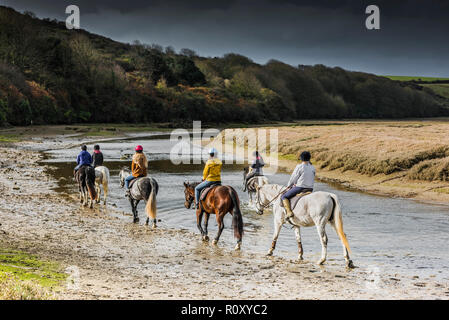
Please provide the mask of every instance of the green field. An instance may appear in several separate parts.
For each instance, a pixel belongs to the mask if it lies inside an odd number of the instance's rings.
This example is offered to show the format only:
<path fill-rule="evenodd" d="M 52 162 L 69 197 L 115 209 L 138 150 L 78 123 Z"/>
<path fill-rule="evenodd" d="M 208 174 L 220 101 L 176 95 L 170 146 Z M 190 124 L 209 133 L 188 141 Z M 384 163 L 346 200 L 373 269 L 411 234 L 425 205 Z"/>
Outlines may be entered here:
<path fill-rule="evenodd" d="M 449 84 L 444 83 L 440 83 L 438 84 L 423 84 L 423 86 L 431 89 L 437 94 L 444 97 L 449 99 Z"/>
<path fill-rule="evenodd" d="M 449 78 L 428 77 L 412 76 L 382 76 L 392 80 L 401 81 L 414 81 L 412 80 L 419 81 L 428 82 L 440 80 L 449 80 Z"/>

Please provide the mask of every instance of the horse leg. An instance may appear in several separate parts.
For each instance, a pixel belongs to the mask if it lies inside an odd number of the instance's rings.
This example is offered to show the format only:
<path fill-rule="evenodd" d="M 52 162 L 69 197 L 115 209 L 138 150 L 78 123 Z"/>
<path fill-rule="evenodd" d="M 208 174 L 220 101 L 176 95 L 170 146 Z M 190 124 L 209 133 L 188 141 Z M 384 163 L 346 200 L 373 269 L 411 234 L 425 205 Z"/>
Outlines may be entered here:
<path fill-rule="evenodd" d="M 131 205 L 133 216 L 133 223 L 138 223 L 139 221 L 139 216 L 138 218 L 136 207 L 137 209 L 137 205 L 134 200 L 130 197 L 129 196 L 129 200 Z"/>
<path fill-rule="evenodd" d="M 224 228 L 223 217 L 223 215 L 219 214 L 216 214 L 216 218 L 218 229 L 216 236 L 213 241 L 213 244 L 217 244 Z"/>
<path fill-rule="evenodd" d="M 295 232 L 296 238 L 298 245 L 298 258 L 299 260 L 303 260 L 303 249 L 301 240 L 300 227 L 295 226 Z"/>
<path fill-rule="evenodd" d="M 208 232 L 208 223 L 210 215 L 209 213 L 205 212 L 204 221 L 204 233 L 203 240 L 205 241 L 209 241 Z"/>
<path fill-rule="evenodd" d="M 201 225 L 202 215 L 203 217 L 203 212 L 201 208 L 201 206 L 196 210 L 197 220 L 197 226 L 202 236 L 204 236 L 204 232 Z"/>
<path fill-rule="evenodd" d="M 104 205 L 106 206 L 107 201 L 108 189 L 108 184 L 107 182 L 103 184 L 104 200 Z"/>
<path fill-rule="evenodd" d="M 83 205 L 86 206 L 88 205 L 88 193 L 87 186 L 83 187 L 83 192 L 84 190 L 83 197 Z"/>
<path fill-rule="evenodd" d="M 322 247 L 322 251 L 320 260 L 316 263 L 319 265 L 321 265 L 326 261 L 327 253 L 327 245 L 328 239 L 325 230 L 325 223 L 322 223 L 317 225 L 317 230 L 320 237 L 320 239 Z"/>
<path fill-rule="evenodd" d="M 342 246 L 343 250 L 343 254 L 346 264 L 347 267 L 350 268 L 354 268 L 354 266 L 352 260 L 350 259 L 348 251 L 343 242 L 341 241 Z M 330 223 L 338 235 L 338 234 L 336 227 L 335 222 L 333 219 Z"/>
<path fill-rule="evenodd" d="M 279 236 L 281 228 L 284 222 L 283 219 L 283 215 L 281 211 L 275 209 L 273 210 L 274 220 L 274 230 L 273 239 L 271 247 L 268 252 L 267 255 L 270 256 L 272 255 L 274 250 L 275 250 L 277 240 Z"/>

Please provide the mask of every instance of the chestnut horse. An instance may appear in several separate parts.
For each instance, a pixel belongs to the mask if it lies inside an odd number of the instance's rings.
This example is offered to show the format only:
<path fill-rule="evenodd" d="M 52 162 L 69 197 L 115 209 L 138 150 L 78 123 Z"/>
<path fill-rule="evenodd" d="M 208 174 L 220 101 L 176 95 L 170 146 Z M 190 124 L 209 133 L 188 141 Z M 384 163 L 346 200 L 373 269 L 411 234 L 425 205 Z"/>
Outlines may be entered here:
<path fill-rule="evenodd" d="M 218 231 L 216 236 L 213 241 L 213 244 L 217 244 L 224 228 L 223 218 L 227 213 L 231 213 L 233 216 L 233 223 L 234 235 L 238 240 L 235 249 L 240 251 L 243 233 L 243 222 L 238 194 L 231 186 L 224 186 L 218 185 L 212 187 L 205 199 L 200 201 L 200 206 L 196 208 L 197 226 L 201 234 L 204 241 L 208 241 L 208 222 L 210 214 L 215 214 L 218 227 Z M 192 183 L 184 182 L 185 190 L 185 208 L 190 209 L 195 198 L 195 188 L 199 183 Z M 203 213 L 205 214 L 204 223 L 204 231 L 201 224 Z"/>

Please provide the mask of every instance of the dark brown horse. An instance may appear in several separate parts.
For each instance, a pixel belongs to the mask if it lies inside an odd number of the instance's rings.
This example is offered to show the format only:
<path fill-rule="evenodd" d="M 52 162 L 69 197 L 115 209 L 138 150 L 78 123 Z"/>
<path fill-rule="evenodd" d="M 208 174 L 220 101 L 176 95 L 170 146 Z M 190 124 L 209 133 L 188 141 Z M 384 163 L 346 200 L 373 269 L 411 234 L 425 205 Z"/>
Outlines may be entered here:
<path fill-rule="evenodd" d="M 238 239 L 235 249 L 240 251 L 243 233 L 243 222 L 238 194 L 232 187 L 218 185 L 212 187 L 205 199 L 200 201 L 200 206 L 196 208 L 197 224 L 199 231 L 200 231 L 204 241 L 208 241 L 208 222 L 210 214 L 215 214 L 218 227 L 218 231 L 216 236 L 213 241 L 213 244 L 217 244 L 224 228 L 223 218 L 227 213 L 231 213 L 233 216 L 233 222 L 234 236 Z M 185 208 L 190 209 L 195 198 L 195 187 L 199 184 L 197 183 L 191 184 L 185 181 Z M 201 224 L 203 213 L 205 214 L 204 223 L 204 231 Z"/>
<path fill-rule="evenodd" d="M 78 183 L 80 196 L 80 201 L 84 206 L 88 206 L 88 197 L 90 203 L 89 207 L 93 209 L 93 203 L 96 198 L 95 177 L 95 169 L 90 166 L 81 166 L 75 174 L 75 178 Z"/>

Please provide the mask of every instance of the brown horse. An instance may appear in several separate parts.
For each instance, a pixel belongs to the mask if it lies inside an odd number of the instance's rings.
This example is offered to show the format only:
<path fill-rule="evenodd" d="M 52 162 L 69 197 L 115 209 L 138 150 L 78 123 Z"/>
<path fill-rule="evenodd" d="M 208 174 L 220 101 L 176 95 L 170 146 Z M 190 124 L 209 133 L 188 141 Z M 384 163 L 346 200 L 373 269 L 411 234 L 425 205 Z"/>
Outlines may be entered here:
<path fill-rule="evenodd" d="M 243 233 L 243 222 L 238 194 L 231 186 L 224 186 L 218 185 L 212 187 L 205 199 L 200 201 L 200 206 L 196 209 L 197 225 L 204 241 L 208 241 L 208 222 L 210 214 L 215 214 L 218 227 L 218 231 L 216 236 L 213 241 L 213 244 L 217 244 L 224 228 L 223 218 L 227 213 L 231 213 L 233 216 L 233 223 L 234 235 L 238 240 L 235 249 L 240 251 Z M 184 182 L 185 190 L 185 208 L 190 209 L 195 198 L 195 188 L 199 183 L 192 183 Z M 204 223 L 204 231 L 201 224 L 203 213 L 205 214 Z"/>
<path fill-rule="evenodd" d="M 84 206 L 88 206 L 88 193 L 90 197 L 90 208 L 93 208 L 93 203 L 97 196 L 96 192 L 95 183 L 95 169 L 90 166 L 81 166 L 75 174 L 75 178 L 78 183 L 80 196 L 80 201 Z"/>

